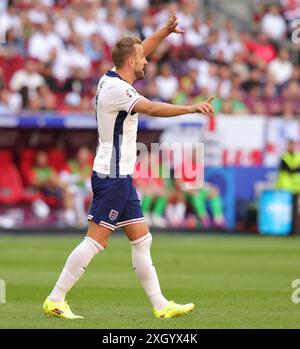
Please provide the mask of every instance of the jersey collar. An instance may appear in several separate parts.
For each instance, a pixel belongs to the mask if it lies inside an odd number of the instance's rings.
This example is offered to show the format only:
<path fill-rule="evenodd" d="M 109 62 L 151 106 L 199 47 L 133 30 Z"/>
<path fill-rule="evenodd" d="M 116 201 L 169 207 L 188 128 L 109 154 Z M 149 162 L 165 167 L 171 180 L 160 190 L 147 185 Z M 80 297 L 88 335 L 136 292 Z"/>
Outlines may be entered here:
<path fill-rule="evenodd" d="M 116 77 L 124 81 L 127 81 L 123 79 L 119 74 L 114 71 L 110 70 L 109 69 L 106 73 L 107 76 L 112 77 Z"/>

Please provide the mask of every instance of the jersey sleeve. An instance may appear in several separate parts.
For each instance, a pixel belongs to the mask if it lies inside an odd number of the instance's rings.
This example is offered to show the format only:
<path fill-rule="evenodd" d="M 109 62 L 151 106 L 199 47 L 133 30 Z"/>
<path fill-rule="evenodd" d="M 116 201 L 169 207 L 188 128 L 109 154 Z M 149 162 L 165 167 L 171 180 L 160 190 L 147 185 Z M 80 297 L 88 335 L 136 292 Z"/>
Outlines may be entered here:
<path fill-rule="evenodd" d="M 116 106 L 118 111 L 126 111 L 128 114 L 132 112 L 132 110 L 135 105 L 143 96 L 142 96 L 129 84 L 126 82 L 122 81 L 120 82 L 114 86 L 113 92 L 115 95 L 114 97 Z"/>

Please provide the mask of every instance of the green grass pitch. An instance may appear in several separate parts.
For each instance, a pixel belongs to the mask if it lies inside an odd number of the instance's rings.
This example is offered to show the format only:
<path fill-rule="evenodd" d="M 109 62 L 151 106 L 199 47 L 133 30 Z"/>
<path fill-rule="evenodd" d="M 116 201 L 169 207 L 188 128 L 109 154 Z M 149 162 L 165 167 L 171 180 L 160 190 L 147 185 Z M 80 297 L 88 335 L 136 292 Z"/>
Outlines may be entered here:
<path fill-rule="evenodd" d="M 294 304 L 291 299 L 293 289 L 291 284 L 294 279 L 300 279 L 300 237 L 292 237 L 284 238 L 272 237 L 196 234 L 191 235 L 184 233 L 172 235 L 153 234 L 152 255 L 165 296 L 177 302 L 194 302 L 196 306 L 194 312 L 188 316 L 169 320 L 155 319 L 152 314 L 152 309 L 131 267 L 130 245 L 123 235 L 112 236 L 108 249 L 93 260 L 82 279 L 68 295 L 68 300 L 74 312 L 84 316 L 85 320 L 66 321 L 45 316 L 41 310 L 42 303 L 56 281 L 64 263 L 71 250 L 82 240 L 82 236 L 0 236 L 0 278 L 6 282 L 7 294 L 6 304 L 0 304 L 0 328 L 103 328 L 107 329 L 120 328 L 198 328 L 300 328 L 300 304 Z"/>

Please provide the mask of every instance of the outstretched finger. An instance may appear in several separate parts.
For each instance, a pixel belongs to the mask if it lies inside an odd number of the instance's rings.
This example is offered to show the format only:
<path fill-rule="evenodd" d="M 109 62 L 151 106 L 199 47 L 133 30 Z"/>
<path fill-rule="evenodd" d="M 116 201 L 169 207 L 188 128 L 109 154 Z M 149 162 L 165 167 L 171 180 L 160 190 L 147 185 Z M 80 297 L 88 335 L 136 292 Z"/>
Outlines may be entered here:
<path fill-rule="evenodd" d="M 215 97 L 216 96 L 212 96 L 204 102 L 209 103 L 215 98 Z"/>

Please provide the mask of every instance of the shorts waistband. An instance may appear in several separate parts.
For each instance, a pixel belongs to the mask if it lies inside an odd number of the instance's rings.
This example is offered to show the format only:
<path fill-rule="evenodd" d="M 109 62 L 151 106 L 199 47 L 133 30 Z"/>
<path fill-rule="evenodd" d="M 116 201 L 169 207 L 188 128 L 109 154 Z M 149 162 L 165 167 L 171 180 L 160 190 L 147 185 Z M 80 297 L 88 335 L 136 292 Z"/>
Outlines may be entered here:
<path fill-rule="evenodd" d="M 93 170 L 93 174 L 97 175 L 97 177 L 102 179 L 107 178 L 112 178 L 110 179 L 119 178 L 132 178 L 132 174 L 123 175 L 119 174 L 120 175 L 105 174 L 98 172 L 97 172 Z"/>

